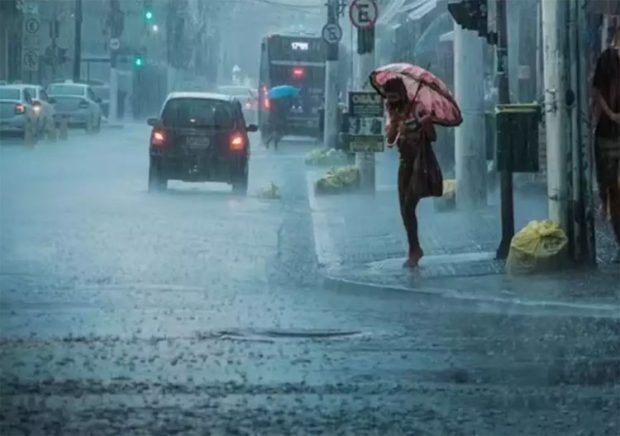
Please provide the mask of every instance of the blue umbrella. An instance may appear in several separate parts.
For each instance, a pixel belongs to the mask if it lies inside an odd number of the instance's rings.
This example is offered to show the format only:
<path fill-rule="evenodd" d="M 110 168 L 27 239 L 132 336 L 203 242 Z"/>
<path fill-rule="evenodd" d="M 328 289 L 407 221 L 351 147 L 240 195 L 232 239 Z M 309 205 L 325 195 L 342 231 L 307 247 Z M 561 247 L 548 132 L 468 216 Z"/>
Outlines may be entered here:
<path fill-rule="evenodd" d="M 296 97 L 299 93 L 301 89 L 288 85 L 277 86 L 272 88 L 268 91 L 267 96 L 271 99 L 280 99 L 290 97 Z"/>

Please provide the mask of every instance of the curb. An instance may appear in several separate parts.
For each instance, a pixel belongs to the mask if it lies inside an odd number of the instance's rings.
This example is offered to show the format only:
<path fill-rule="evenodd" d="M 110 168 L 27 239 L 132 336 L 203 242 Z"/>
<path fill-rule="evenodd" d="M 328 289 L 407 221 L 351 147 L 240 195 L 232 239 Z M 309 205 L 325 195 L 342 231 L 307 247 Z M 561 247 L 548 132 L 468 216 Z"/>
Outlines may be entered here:
<path fill-rule="evenodd" d="M 396 285 L 387 285 L 344 278 L 337 275 L 338 267 L 342 264 L 342 260 L 334 249 L 334 243 L 326 230 L 329 216 L 319 210 L 314 194 L 314 186 L 311 173 L 306 171 L 306 179 L 313 231 L 315 250 L 315 257 L 320 270 L 323 286 L 338 291 L 357 292 L 361 291 L 372 292 L 398 292 L 418 295 L 427 298 L 433 298 L 444 301 L 450 300 L 477 305 L 491 305 L 507 310 L 521 309 L 528 308 L 534 315 L 538 309 L 547 312 L 560 312 L 564 315 L 582 316 L 600 318 L 620 319 L 620 305 L 598 304 L 586 304 L 540 300 L 526 300 L 513 297 L 504 297 L 482 296 L 470 293 L 465 293 L 452 289 L 427 287 L 419 289 Z M 458 275 L 422 277 L 426 281 L 430 281 L 448 278 L 455 279 Z M 499 276 L 503 274 L 497 273 L 468 274 L 461 277 Z"/>
<path fill-rule="evenodd" d="M 357 292 L 361 291 L 372 292 L 396 292 L 412 294 L 443 300 L 457 300 L 461 302 L 476 304 L 491 304 L 505 309 L 528 308 L 559 311 L 560 310 L 566 311 L 570 315 L 616 319 L 620 319 L 620 305 L 594 304 L 585 304 L 538 300 L 522 300 L 518 298 L 486 297 L 464 293 L 451 289 L 433 288 L 417 289 L 394 285 L 383 285 L 337 277 L 326 272 L 322 272 L 324 287 L 340 291 Z"/>

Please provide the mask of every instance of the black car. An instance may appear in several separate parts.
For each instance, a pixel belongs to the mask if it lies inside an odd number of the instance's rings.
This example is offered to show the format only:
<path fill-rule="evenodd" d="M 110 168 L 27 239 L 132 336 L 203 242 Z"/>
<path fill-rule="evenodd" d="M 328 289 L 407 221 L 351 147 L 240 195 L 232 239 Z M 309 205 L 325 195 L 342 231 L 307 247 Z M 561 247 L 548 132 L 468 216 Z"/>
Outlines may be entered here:
<path fill-rule="evenodd" d="M 246 194 L 248 183 L 248 168 L 250 152 L 248 132 L 257 132 L 257 125 L 246 125 L 240 102 L 231 97 L 217 94 L 190 92 L 171 93 L 164 103 L 160 118 L 149 119 L 148 123 L 153 127 L 150 138 L 149 191 L 159 191 L 167 189 L 167 180 L 179 180 L 187 182 L 203 182 L 210 181 L 231 183 L 235 193 Z"/>

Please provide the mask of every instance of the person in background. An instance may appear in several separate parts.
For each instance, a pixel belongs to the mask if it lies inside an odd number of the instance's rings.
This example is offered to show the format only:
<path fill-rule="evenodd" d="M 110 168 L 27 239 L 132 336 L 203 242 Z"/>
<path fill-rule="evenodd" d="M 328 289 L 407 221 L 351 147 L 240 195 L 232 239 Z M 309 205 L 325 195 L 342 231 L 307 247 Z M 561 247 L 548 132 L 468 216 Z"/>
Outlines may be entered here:
<path fill-rule="evenodd" d="M 614 36 L 611 44 L 598 58 L 593 79 L 593 111 L 595 126 L 595 157 L 599 192 L 601 203 L 601 214 L 604 222 L 610 221 L 618 248 L 613 261 L 620 264 L 620 26 L 616 23 Z"/>
<path fill-rule="evenodd" d="M 266 149 L 273 142 L 275 151 L 276 149 L 277 151 L 279 143 L 284 135 L 285 130 L 288 120 L 288 115 L 291 109 L 291 100 L 288 98 L 283 98 L 281 99 L 275 99 L 271 101 L 272 106 L 269 115 L 270 133 L 265 143 Z"/>
<path fill-rule="evenodd" d="M 398 188 L 400 209 L 403 222 L 407 235 L 409 248 L 408 257 L 402 267 L 409 268 L 416 268 L 424 254 L 419 241 L 416 209 L 420 199 L 416 197 L 411 188 L 411 184 L 414 168 L 414 162 L 424 141 L 436 141 L 436 134 L 429 116 L 422 114 L 418 118 L 415 105 L 411 102 L 404 84 L 401 79 L 393 79 L 386 82 L 384 88 L 388 118 L 386 126 L 386 137 L 389 148 L 396 144 L 400 153 L 400 161 L 398 175 Z M 418 127 L 412 127 L 409 122 L 414 119 L 418 122 Z"/>

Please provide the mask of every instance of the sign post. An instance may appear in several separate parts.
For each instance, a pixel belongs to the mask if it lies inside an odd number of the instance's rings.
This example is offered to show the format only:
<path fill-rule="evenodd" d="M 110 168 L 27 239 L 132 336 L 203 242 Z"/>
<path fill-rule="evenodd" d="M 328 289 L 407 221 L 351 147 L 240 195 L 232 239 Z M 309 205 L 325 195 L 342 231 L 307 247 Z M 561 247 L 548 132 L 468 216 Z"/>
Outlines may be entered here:
<path fill-rule="evenodd" d="M 374 37 L 375 39 L 374 27 L 379 15 L 378 6 L 375 0 L 353 0 L 350 5 L 349 10 L 349 15 L 352 25 L 358 29 L 357 35 L 358 43 L 359 66 L 358 75 L 358 89 L 364 90 L 369 88 L 369 76 L 374 66 Z M 356 164 L 360 172 L 360 185 L 362 190 L 371 193 L 375 193 L 375 151 L 371 151 L 369 146 L 364 150 L 356 152 Z M 352 150 L 358 146 L 353 145 Z M 363 140 L 368 143 L 368 139 Z M 361 149 L 365 148 L 360 146 Z"/>
<path fill-rule="evenodd" d="M 26 7 L 23 21 L 22 36 L 22 71 L 28 71 L 28 77 L 30 82 L 34 81 L 35 75 L 39 70 L 40 44 L 40 22 L 37 7 Z"/>
<path fill-rule="evenodd" d="M 330 0 L 327 4 L 327 23 L 324 27 L 322 33 L 323 39 L 327 46 L 327 55 L 325 73 L 325 96 L 324 111 L 323 134 L 323 143 L 324 147 L 329 149 L 336 148 L 338 137 L 338 96 L 339 92 L 338 87 L 338 45 L 342 35 L 342 30 L 338 24 L 338 0 Z"/>
<path fill-rule="evenodd" d="M 117 60 L 117 54 L 120 47 L 120 40 L 117 38 L 113 38 L 109 40 L 110 58 L 110 91 L 108 113 L 108 121 L 111 123 L 116 123 L 118 116 L 118 83 Z"/>

